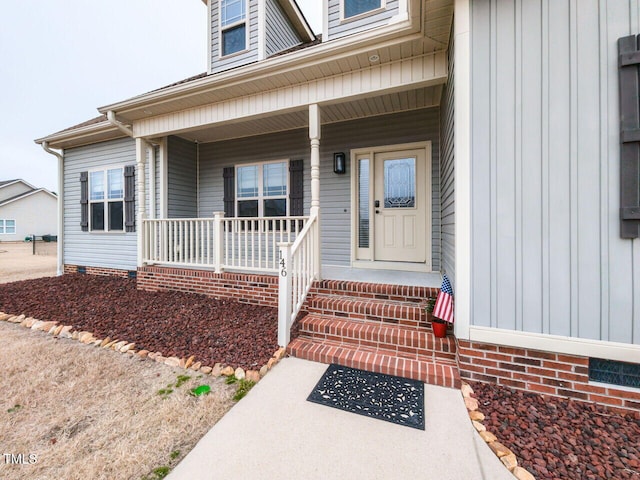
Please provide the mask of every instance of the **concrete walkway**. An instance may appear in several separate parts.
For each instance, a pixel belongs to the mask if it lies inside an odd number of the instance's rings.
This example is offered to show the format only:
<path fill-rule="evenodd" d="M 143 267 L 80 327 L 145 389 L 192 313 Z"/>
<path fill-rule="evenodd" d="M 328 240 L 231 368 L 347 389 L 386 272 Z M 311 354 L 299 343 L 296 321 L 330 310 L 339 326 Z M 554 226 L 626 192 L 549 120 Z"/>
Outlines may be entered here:
<path fill-rule="evenodd" d="M 420 431 L 305 401 L 326 369 L 326 365 L 293 358 L 285 358 L 211 429 L 167 478 L 171 480 L 205 479 L 305 479 L 354 479 L 514 480 L 512 476 L 472 428 L 460 391 L 427 385 L 425 389 L 425 403 L 426 431 Z"/>

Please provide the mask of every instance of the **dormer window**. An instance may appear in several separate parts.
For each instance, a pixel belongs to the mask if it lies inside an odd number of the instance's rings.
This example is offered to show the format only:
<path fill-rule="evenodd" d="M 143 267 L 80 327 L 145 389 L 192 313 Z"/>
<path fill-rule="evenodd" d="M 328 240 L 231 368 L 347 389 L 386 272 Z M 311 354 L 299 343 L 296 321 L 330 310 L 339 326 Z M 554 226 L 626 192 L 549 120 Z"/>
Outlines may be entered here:
<path fill-rule="evenodd" d="M 246 0 L 220 0 L 220 21 L 222 40 L 222 48 L 221 55 L 225 56 L 246 50 L 247 37 L 246 18 Z"/>
<path fill-rule="evenodd" d="M 345 20 L 365 14 L 384 7 L 384 0 L 343 0 L 343 17 Z"/>

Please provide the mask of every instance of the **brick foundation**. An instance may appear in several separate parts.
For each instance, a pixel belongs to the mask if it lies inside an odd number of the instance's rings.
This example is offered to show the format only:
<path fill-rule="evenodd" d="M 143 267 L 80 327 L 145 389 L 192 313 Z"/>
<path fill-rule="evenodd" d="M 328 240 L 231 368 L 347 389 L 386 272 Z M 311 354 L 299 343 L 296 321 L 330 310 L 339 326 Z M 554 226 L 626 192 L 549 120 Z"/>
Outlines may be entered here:
<path fill-rule="evenodd" d="M 517 389 L 587 402 L 594 402 L 608 406 L 616 410 L 632 410 L 636 411 L 640 409 L 640 393 L 618 389 L 615 385 L 605 386 L 589 384 L 589 359 L 586 357 L 495 345 L 458 339 L 457 355 L 461 378 L 470 380 L 502 385 Z"/>
<path fill-rule="evenodd" d="M 114 276 L 128 278 L 130 275 L 130 271 L 126 270 L 117 269 L 101 267 L 83 266 L 64 264 L 64 274 L 79 273 L 79 269 L 84 269 L 84 274 L 103 276 Z M 135 273 L 135 269 L 133 272 Z"/>
<path fill-rule="evenodd" d="M 270 275 L 227 273 L 217 273 L 210 271 L 169 267 L 145 266 L 138 269 L 137 276 L 139 289 L 149 291 L 178 291 L 203 294 L 219 298 L 228 298 L 237 300 L 241 302 L 272 307 L 278 307 L 278 277 Z"/>

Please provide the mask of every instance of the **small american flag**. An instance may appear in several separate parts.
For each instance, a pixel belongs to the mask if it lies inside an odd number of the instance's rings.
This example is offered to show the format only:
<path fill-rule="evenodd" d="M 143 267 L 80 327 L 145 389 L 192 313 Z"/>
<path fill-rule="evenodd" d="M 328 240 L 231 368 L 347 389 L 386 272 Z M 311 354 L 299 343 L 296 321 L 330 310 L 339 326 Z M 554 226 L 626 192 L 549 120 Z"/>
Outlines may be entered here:
<path fill-rule="evenodd" d="M 452 324 L 454 322 L 453 303 L 453 291 L 449 280 L 445 274 L 443 278 L 441 289 L 438 294 L 435 306 L 433 312 L 433 316 L 441 319 Z"/>

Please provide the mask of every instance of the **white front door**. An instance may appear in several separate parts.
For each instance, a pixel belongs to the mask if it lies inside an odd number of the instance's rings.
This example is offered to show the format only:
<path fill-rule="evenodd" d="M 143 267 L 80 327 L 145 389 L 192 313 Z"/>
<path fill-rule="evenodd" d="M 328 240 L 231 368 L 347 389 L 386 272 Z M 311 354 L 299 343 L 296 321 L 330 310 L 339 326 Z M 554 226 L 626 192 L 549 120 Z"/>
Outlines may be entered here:
<path fill-rule="evenodd" d="M 374 153 L 373 192 L 373 211 L 371 216 L 373 227 L 374 251 L 373 259 L 376 261 L 426 263 L 428 256 L 427 247 L 429 243 L 427 235 L 431 231 L 427 226 L 427 208 L 430 203 L 427 197 L 430 190 L 427 184 L 427 162 L 425 149 L 390 151 Z"/>

